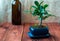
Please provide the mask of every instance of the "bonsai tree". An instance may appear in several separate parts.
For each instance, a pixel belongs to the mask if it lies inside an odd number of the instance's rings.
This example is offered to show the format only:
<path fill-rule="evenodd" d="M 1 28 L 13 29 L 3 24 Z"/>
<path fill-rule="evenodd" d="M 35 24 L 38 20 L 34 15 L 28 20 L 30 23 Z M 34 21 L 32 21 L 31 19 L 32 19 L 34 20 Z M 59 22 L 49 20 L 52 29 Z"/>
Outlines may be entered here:
<path fill-rule="evenodd" d="M 45 9 L 48 7 L 48 4 L 44 4 L 43 6 L 43 1 L 39 3 L 38 1 L 34 1 L 35 6 L 31 6 L 30 11 L 31 12 L 33 16 L 38 16 L 38 19 L 40 19 L 40 28 L 42 25 L 42 21 L 51 16 L 55 16 L 54 15 L 47 13 L 49 12 Z M 33 10 L 32 11 L 32 9 L 33 9 Z"/>
<path fill-rule="evenodd" d="M 47 10 L 46 9 L 48 6 L 48 4 L 43 4 L 43 1 L 39 3 L 38 1 L 34 1 L 34 4 L 36 5 L 32 6 L 31 6 L 30 10 L 27 12 L 31 12 L 33 16 L 38 16 L 39 21 L 40 19 L 40 24 L 38 25 L 30 26 L 29 30 L 31 31 L 27 33 L 29 34 L 28 35 L 33 38 L 45 37 L 49 37 L 50 34 L 49 33 L 48 27 L 47 26 L 43 26 L 42 23 L 42 21 L 51 16 L 55 16 L 56 15 L 49 14 Z M 45 28 L 40 28 L 43 27 Z"/>

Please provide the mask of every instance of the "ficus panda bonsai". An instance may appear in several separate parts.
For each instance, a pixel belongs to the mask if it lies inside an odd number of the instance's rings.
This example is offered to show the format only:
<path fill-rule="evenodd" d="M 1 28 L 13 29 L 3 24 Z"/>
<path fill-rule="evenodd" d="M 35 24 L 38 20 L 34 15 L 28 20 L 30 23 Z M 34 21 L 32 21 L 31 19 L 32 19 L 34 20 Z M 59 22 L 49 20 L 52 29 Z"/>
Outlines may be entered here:
<path fill-rule="evenodd" d="M 31 31 L 29 33 L 28 31 L 28 35 L 32 38 L 36 38 L 43 37 L 49 37 L 50 34 L 49 33 L 48 26 L 46 26 L 42 25 L 42 21 L 51 16 L 55 16 L 56 15 L 49 14 L 47 10 L 46 9 L 48 6 L 48 4 L 43 4 L 43 1 L 39 3 L 38 1 L 34 1 L 34 4 L 36 5 L 32 6 L 31 5 L 30 11 L 27 12 L 32 12 L 30 13 L 34 16 L 38 16 L 39 21 L 40 19 L 40 24 L 38 25 L 34 24 L 36 25 L 30 26 L 29 30 Z M 32 11 L 32 9 L 33 9 L 33 10 Z"/>

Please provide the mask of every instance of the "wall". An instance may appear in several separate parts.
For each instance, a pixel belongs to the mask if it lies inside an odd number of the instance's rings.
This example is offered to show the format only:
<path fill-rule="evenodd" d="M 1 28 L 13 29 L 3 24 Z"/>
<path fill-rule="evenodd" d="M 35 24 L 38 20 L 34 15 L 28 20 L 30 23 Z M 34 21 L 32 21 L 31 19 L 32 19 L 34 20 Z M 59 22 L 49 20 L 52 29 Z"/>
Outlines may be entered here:
<path fill-rule="evenodd" d="M 11 6 L 11 0 L 7 1 L 9 0 L 0 0 L 0 23 L 7 22 L 11 22 L 11 9 L 12 11 Z"/>
<path fill-rule="evenodd" d="M 12 0 L 2 0 L 2 4 L 1 1 L 1 0 L 0 1 L 1 5 L 0 3 L 0 23 L 3 22 L 11 22 L 12 16 L 12 12 L 11 14 L 12 10 L 12 4 L 10 4 L 14 1 Z M 58 17 L 50 17 L 44 21 L 42 22 L 60 22 L 60 0 L 44 0 L 44 2 L 49 4 L 48 10 L 53 14 L 57 16 Z M 30 6 L 35 4 L 34 3 L 35 0 L 20 0 L 22 4 L 22 23 L 36 23 L 37 22 L 38 24 L 39 20 L 36 20 L 37 16 L 35 17 L 28 13 L 23 12 L 26 10 L 29 10 Z M 40 2 L 42 0 L 37 0 Z"/>
<path fill-rule="evenodd" d="M 55 17 L 50 17 L 48 18 L 44 21 L 42 22 L 60 22 L 60 0 L 44 0 L 44 4 L 45 3 L 49 4 L 49 7 L 47 8 L 51 13 L 52 14 L 57 16 Z M 20 0 L 22 4 L 22 23 L 38 23 L 39 21 L 40 20 L 36 20 L 37 16 L 35 17 L 34 17 L 30 14 L 29 13 L 25 13 L 24 10 L 29 10 L 30 6 L 35 4 L 34 3 L 35 0 L 30 0 L 24 1 L 26 0 Z M 42 0 L 37 0 L 40 2 Z"/>

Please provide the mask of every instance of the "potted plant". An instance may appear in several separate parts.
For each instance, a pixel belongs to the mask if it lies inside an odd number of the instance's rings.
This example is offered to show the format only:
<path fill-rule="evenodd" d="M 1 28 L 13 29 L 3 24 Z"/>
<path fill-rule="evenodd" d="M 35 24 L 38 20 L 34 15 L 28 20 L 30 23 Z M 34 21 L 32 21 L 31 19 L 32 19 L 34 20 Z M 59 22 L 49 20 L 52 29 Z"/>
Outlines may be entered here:
<path fill-rule="evenodd" d="M 29 29 L 30 31 L 29 33 L 28 31 L 28 35 L 32 38 L 36 38 L 43 37 L 49 37 L 50 36 L 48 28 L 48 26 L 46 26 L 42 25 L 42 21 L 51 16 L 55 16 L 56 15 L 49 14 L 47 10 L 46 9 L 48 6 L 48 4 L 43 4 L 43 1 L 39 3 L 38 1 L 34 1 L 34 4 L 36 5 L 32 6 L 31 5 L 30 12 L 31 12 L 33 16 L 38 16 L 38 19 L 40 19 L 40 24 L 39 25 L 37 24 L 36 26 L 36 24 L 32 26 L 31 25 Z M 32 11 L 32 9 L 33 9 L 33 10 Z"/>

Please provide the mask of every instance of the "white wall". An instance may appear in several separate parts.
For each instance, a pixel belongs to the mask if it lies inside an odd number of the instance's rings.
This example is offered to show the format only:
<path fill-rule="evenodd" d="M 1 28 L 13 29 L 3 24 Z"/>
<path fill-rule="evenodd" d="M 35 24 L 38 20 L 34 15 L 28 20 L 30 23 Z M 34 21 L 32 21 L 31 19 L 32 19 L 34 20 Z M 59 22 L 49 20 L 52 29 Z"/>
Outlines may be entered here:
<path fill-rule="evenodd" d="M 11 22 L 11 0 L 0 0 L 0 23 L 5 22 Z"/>
<path fill-rule="evenodd" d="M 12 4 L 11 4 L 13 0 L 0 0 L 0 22 L 11 22 L 12 16 Z M 50 18 L 44 21 L 45 22 L 60 22 L 60 0 L 44 0 L 44 2 L 49 4 L 48 10 L 50 10 L 52 14 L 56 15 L 58 17 L 48 17 Z M 22 23 L 33 23 L 31 22 L 35 23 L 40 21 L 36 20 L 34 20 L 38 17 L 33 17 L 32 15 L 28 13 L 28 14 L 23 11 L 25 10 L 29 10 L 30 6 L 35 4 L 34 3 L 35 0 L 20 0 L 22 4 Z M 42 0 L 37 0 L 40 2 Z"/>
<path fill-rule="evenodd" d="M 49 4 L 48 10 L 49 10 L 51 14 L 58 16 L 56 17 L 50 17 L 44 21 L 42 22 L 60 22 L 60 0 L 44 0 L 45 3 Z M 22 15 L 22 22 L 25 23 L 36 23 L 37 22 L 38 24 L 39 20 L 34 20 L 37 18 L 35 17 L 34 17 L 30 14 L 28 13 L 27 15 L 24 11 L 25 10 L 29 10 L 30 6 L 35 4 L 34 3 L 35 0 L 30 0 L 24 1 L 26 0 L 21 0 L 22 4 L 22 8 L 23 8 L 22 12 L 23 10 Z M 40 2 L 42 0 L 37 0 Z"/>

